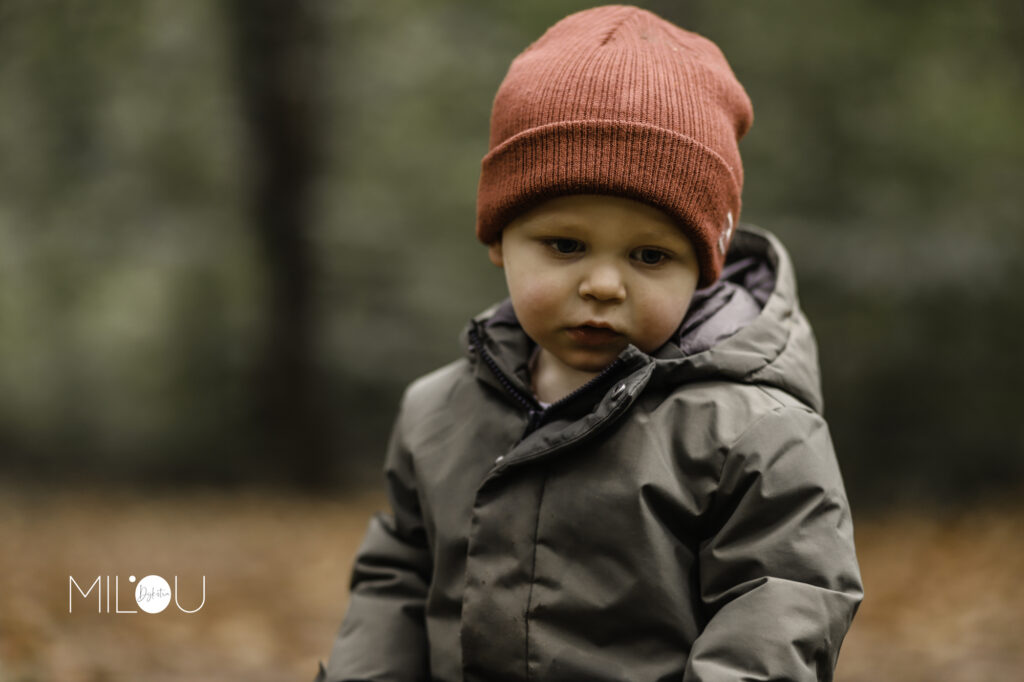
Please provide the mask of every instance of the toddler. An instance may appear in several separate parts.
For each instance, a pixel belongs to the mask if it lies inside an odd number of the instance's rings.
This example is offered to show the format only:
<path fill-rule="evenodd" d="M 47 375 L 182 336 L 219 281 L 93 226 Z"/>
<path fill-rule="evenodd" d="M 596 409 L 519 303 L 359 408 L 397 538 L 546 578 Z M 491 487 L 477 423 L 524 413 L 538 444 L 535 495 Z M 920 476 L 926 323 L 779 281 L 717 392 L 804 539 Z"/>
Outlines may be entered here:
<path fill-rule="evenodd" d="M 815 341 L 798 303 L 792 264 L 780 242 L 766 231 L 738 224 L 743 174 L 737 143 L 753 122 L 750 101 L 718 48 L 710 41 L 632 6 L 603 6 L 572 15 L 557 23 L 514 60 L 494 100 L 489 152 L 482 161 L 475 232 L 505 276 L 510 298 L 472 319 L 462 337 L 464 357 L 412 383 L 405 393 L 385 460 L 391 513 L 374 518 L 354 563 L 350 605 L 320 681 L 654 681 L 830 680 L 844 635 L 862 597 L 849 508 L 822 409 Z"/>

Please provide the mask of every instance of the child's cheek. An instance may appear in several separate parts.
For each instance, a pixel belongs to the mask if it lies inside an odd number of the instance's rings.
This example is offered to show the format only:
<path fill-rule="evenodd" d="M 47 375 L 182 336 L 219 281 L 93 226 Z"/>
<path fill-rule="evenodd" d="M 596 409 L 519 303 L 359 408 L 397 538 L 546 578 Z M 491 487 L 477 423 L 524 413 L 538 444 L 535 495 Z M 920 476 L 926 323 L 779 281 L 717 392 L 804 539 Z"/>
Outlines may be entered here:
<path fill-rule="evenodd" d="M 526 275 L 520 279 L 521 284 L 520 291 L 520 304 L 535 315 L 546 315 L 554 313 L 558 307 L 558 303 L 564 300 L 566 294 L 558 285 L 557 279 L 537 273 L 522 273 Z"/>
<path fill-rule="evenodd" d="M 640 304 L 637 317 L 640 329 L 640 337 L 641 343 L 637 345 L 645 352 L 651 352 L 655 350 L 671 337 L 682 321 L 685 314 L 687 301 L 682 301 L 677 297 L 666 297 L 645 300 Z"/>
<path fill-rule="evenodd" d="M 525 296 L 518 307 L 522 309 L 521 323 L 530 325 L 533 331 L 540 331 L 540 327 L 546 327 L 554 314 L 554 307 L 550 298 L 545 292 L 535 291 Z"/>

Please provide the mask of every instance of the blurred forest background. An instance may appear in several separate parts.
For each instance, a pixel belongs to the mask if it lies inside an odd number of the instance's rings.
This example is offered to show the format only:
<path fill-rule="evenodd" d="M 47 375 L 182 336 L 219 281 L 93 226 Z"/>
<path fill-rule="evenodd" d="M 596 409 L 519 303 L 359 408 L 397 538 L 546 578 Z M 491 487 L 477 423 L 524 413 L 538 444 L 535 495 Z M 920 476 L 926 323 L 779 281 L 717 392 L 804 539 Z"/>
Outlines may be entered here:
<path fill-rule="evenodd" d="M 379 487 L 380 458 L 401 389 L 413 378 L 458 356 L 458 331 L 472 315 L 504 295 L 504 281 L 473 236 L 476 182 L 486 148 L 490 102 L 510 60 L 554 21 L 594 3 L 565 0 L 345 0 L 0 0 L 0 478 L 8 489 L 57 490 L 279 490 L 293 500 L 354 500 Z M 718 42 L 754 101 L 755 124 L 741 146 L 746 172 L 743 219 L 774 231 L 788 244 L 797 265 L 802 301 L 819 339 L 828 418 L 856 515 L 877 520 L 896 507 L 933 515 L 1019 494 L 1024 480 L 1024 300 L 1019 275 L 1024 249 L 1024 6 L 1017 0 L 814 3 L 650 0 L 638 4 Z M 9 494 L 0 548 L 61 537 L 60 523 L 36 497 Z M 321 606 L 323 623 L 334 623 L 306 656 L 324 658 L 341 608 L 346 567 L 330 564 L 338 600 Z M 0 605 L 0 657 L 32 656 L 9 634 L 25 624 Z M 1003 510 L 988 536 L 1020 549 L 1020 518 Z M 364 524 L 365 504 L 331 512 Z M 49 559 L 65 577 L 73 558 Z"/>
<path fill-rule="evenodd" d="M 562 1 L 476 2 L 407 0 L 330 2 L 111 0 L 36 2 L 3 0 L 0 9 L 0 437 L 3 474 L 15 477 L 192 483 L 268 481 L 330 489 L 374 479 L 399 392 L 410 379 L 458 356 L 457 334 L 469 317 L 504 295 L 503 280 L 473 236 L 476 181 L 486 145 L 490 102 L 510 59 L 555 20 L 590 3 Z M 755 103 L 755 124 L 742 146 L 747 178 L 743 218 L 777 232 L 795 255 L 803 302 L 819 337 L 829 420 L 854 501 L 869 505 L 907 494 L 944 501 L 1017 485 L 1024 479 L 1024 420 L 1020 419 L 1024 306 L 1018 272 L 1024 249 L 1024 14 L 1018 1 L 939 2 L 774 3 L 650 2 L 644 5 L 719 42 Z"/>

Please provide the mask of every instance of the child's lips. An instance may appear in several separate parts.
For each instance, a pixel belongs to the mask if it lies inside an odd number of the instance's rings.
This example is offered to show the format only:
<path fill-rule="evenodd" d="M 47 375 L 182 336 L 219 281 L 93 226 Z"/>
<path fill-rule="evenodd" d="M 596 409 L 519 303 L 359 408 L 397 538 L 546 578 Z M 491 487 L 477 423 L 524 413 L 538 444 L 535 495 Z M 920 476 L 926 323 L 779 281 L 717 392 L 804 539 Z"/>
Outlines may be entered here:
<path fill-rule="evenodd" d="M 624 336 L 610 327 L 587 325 L 579 325 L 579 326 L 567 328 L 567 335 L 575 342 L 583 345 L 598 346 L 608 345 L 617 341 Z"/>

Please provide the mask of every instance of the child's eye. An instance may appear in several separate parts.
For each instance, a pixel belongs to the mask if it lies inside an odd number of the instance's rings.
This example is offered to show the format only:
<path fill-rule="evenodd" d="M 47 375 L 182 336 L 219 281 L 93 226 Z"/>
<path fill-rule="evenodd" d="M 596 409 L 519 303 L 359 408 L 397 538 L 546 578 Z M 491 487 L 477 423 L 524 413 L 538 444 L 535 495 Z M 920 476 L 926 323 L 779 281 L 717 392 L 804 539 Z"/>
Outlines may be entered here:
<path fill-rule="evenodd" d="M 645 265 L 655 265 L 659 264 L 668 258 L 668 254 L 659 250 L 651 248 L 641 248 L 634 252 L 634 257 Z"/>
<path fill-rule="evenodd" d="M 560 254 L 566 255 L 574 253 L 582 249 L 582 244 L 578 240 L 563 238 L 555 238 L 555 239 L 546 240 L 550 247 Z"/>

